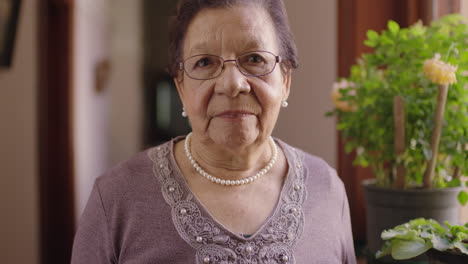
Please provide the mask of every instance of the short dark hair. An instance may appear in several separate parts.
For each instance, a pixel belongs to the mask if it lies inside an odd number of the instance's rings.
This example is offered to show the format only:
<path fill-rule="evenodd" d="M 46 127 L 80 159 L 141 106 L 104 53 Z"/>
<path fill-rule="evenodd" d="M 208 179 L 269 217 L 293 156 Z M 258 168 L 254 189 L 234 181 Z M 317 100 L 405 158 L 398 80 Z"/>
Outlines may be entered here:
<path fill-rule="evenodd" d="M 283 58 L 282 63 L 282 69 L 294 69 L 298 67 L 297 54 L 297 49 L 288 23 L 288 19 L 283 0 L 180 0 L 176 9 L 176 15 L 170 23 L 169 63 L 168 68 L 169 74 L 173 77 L 177 77 L 179 70 L 178 63 L 183 60 L 183 45 L 186 33 L 191 22 L 196 15 L 202 10 L 208 8 L 227 8 L 239 4 L 245 4 L 250 3 L 257 4 L 264 8 L 270 15 L 278 38 L 278 42 L 280 46 L 280 56 Z"/>

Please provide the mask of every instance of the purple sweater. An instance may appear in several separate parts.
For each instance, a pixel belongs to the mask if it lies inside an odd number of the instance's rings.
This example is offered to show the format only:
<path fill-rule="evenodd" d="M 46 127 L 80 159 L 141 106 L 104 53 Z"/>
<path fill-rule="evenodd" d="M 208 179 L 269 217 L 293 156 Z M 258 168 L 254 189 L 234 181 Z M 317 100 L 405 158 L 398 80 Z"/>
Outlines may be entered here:
<path fill-rule="evenodd" d="M 348 202 L 343 184 L 334 170 L 322 160 L 292 147 L 277 139 L 275 140 L 283 150 L 286 156 L 289 168 L 280 198 L 273 213 L 256 233 L 247 238 L 241 235 L 230 232 L 215 220 L 189 189 L 174 159 L 173 146 L 182 136 L 160 146 L 150 148 L 108 170 L 97 179 L 86 207 L 81 217 L 73 247 L 72 264 L 120 263 L 124 264 L 169 263 L 221 263 L 226 264 L 269 263 L 317 263 L 321 264 L 356 263 L 351 230 Z"/>

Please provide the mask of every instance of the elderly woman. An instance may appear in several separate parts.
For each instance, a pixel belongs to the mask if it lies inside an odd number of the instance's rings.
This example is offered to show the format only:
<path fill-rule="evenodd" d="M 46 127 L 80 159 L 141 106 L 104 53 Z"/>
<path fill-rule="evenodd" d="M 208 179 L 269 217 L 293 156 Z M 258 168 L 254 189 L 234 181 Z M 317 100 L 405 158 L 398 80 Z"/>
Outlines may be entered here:
<path fill-rule="evenodd" d="M 281 107 L 287 107 L 287 99 L 290 92 L 291 70 L 297 66 L 296 51 L 282 0 L 182 0 L 179 5 L 171 40 L 171 62 L 169 67 L 184 107 L 182 115 L 189 118 L 193 130 L 189 135 L 176 138 L 162 145 L 153 147 L 114 167 L 98 178 L 80 222 L 74 243 L 72 263 L 301 263 L 355 263 L 355 259 L 347 198 L 343 185 L 333 169 L 322 160 L 271 137 Z"/>

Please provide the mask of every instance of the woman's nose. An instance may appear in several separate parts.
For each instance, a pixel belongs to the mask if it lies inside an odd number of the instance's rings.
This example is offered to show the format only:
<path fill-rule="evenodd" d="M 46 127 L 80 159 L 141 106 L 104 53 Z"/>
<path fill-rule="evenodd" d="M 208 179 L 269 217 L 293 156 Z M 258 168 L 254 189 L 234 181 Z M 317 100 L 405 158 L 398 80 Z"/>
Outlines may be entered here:
<path fill-rule="evenodd" d="M 225 62 L 224 67 L 223 73 L 221 75 L 217 80 L 215 89 L 217 93 L 225 94 L 231 97 L 236 97 L 240 93 L 248 93 L 250 90 L 250 86 L 247 81 L 247 77 L 241 73 L 237 67 L 235 62 L 229 61 L 230 62 Z"/>

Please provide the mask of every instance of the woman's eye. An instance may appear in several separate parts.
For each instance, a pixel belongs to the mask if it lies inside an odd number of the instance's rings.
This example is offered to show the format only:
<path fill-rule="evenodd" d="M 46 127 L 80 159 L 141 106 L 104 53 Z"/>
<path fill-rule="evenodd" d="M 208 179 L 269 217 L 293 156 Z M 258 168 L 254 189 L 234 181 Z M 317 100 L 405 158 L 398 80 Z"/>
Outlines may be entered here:
<path fill-rule="evenodd" d="M 211 62 L 209 58 L 203 58 L 199 60 L 198 60 L 195 65 L 195 67 L 204 67 L 210 64 Z"/>
<path fill-rule="evenodd" d="M 263 57 L 257 54 L 254 54 L 249 56 L 248 61 L 250 63 L 260 63 L 264 62 L 264 61 Z"/>

